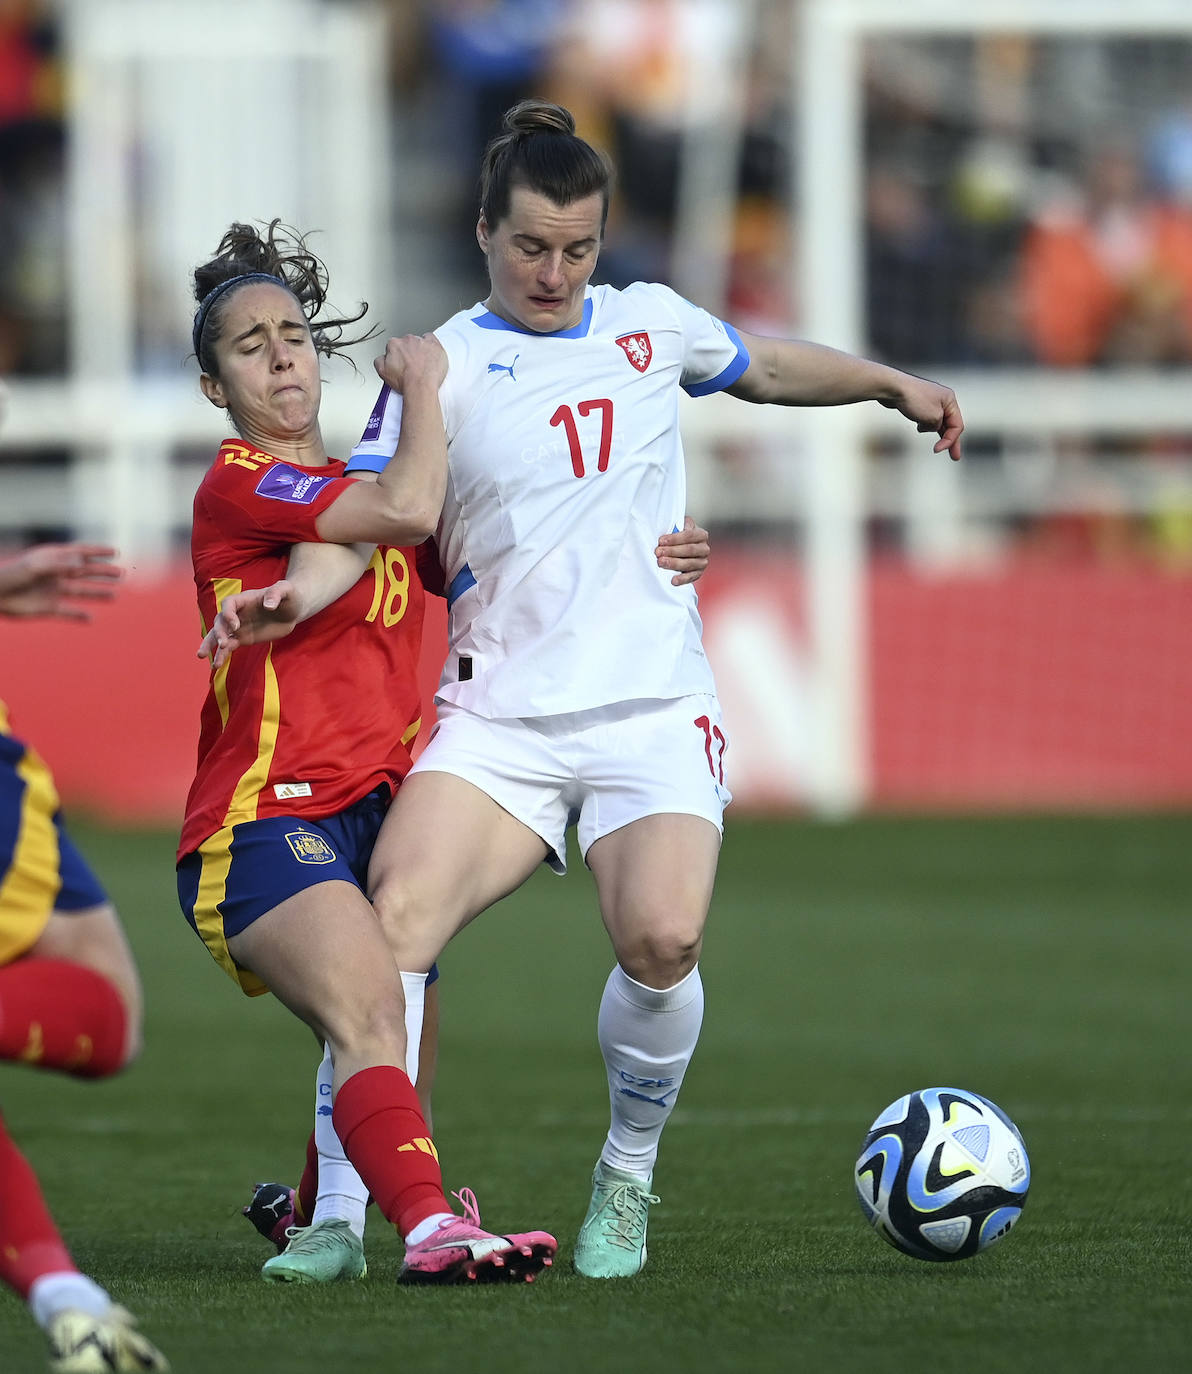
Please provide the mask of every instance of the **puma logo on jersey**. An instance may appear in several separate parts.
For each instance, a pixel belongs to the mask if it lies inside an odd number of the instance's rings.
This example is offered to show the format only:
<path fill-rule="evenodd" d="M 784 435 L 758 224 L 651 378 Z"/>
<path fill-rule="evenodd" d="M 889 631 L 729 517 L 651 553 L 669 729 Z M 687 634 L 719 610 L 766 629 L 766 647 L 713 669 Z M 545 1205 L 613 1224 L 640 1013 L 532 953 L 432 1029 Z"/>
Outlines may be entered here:
<path fill-rule="evenodd" d="M 520 353 L 514 356 L 512 364 L 505 365 L 494 362 L 488 364 L 488 373 L 507 372 L 512 380 L 516 381 L 516 377 L 514 373 L 514 368 L 520 357 Z"/>

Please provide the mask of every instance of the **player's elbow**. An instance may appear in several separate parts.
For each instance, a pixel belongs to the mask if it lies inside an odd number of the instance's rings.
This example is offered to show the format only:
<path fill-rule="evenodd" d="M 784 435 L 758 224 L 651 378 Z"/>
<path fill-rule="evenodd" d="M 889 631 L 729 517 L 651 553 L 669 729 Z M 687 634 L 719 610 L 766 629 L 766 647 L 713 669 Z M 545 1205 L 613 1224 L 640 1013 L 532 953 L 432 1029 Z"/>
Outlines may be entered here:
<path fill-rule="evenodd" d="M 777 402 L 782 399 L 776 371 L 772 368 L 753 362 L 736 382 L 726 389 L 728 394 L 737 399 L 754 404 L 765 404 Z"/>
<path fill-rule="evenodd" d="M 442 497 L 439 493 L 434 496 L 430 494 L 407 496 L 399 502 L 392 502 L 388 507 L 374 510 L 369 526 L 369 538 L 372 542 L 394 546 L 417 546 L 435 533 L 441 508 Z"/>
<path fill-rule="evenodd" d="M 421 544 L 434 533 L 437 527 L 440 507 L 438 503 L 427 502 L 416 506 L 407 513 L 407 522 L 408 534 L 404 542 L 411 545 Z"/>

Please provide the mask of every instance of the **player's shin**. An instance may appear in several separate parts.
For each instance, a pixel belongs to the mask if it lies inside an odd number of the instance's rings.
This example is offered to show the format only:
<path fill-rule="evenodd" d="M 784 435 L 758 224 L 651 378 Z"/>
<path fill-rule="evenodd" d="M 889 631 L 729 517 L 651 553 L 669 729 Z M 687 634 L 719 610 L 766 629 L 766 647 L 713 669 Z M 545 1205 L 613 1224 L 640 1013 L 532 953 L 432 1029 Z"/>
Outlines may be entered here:
<path fill-rule="evenodd" d="M 698 966 L 676 985 L 661 991 L 634 981 L 617 964 L 606 982 L 598 1017 L 598 1036 L 609 1079 L 611 1123 L 601 1157 L 606 1164 L 648 1182 L 654 1167 L 661 1133 L 674 1107 L 682 1080 L 695 1048 L 702 1023 L 704 997 Z"/>
<path fill-rule="evenodd" d="M 444 1195 L 437 1153 L 428 1133 L 412 1082 L 403 1071 L 391 1066 L 377 1066 L 357 1071 L 341 1086 L 335 1100 L 332 1121 L 347 1156 L 360 1175 L 383 1214 L 407 1237 L 422 1220 L 452 1211 Z"/>
<path fill-rule="evenodd" d="M 50 1215 L 34 1172 L 6 1131 L 0 1117 L 0 1279 L 25 1299 L 35 1282 L 44 1275 L 75 1273 L 75 1265 Z"/>
<path fill-rule="evenodd" d="M 312 1223 L 334 1219 L 345 1220 L 358 1238 L 364 1234 L 368 1189 L 346 1155 L 333 1123 L 332 1088 L 333 1067 L 330 1047 L 327 1046 L 316 1076 L 316 1095 L 314 1137 L 318 1160 L 318 1191 L 311 1219 Z"/>
<path fill-rule="evenodd" d="M 405 1001 L 405 1025 L 407 1041 L 406 1058 L 406 1071 L 412 1083 L 417 1084 L 423 1027 L 426 983 L 428 974 L 402 971 L 400 975 L 402 981 Z"/>

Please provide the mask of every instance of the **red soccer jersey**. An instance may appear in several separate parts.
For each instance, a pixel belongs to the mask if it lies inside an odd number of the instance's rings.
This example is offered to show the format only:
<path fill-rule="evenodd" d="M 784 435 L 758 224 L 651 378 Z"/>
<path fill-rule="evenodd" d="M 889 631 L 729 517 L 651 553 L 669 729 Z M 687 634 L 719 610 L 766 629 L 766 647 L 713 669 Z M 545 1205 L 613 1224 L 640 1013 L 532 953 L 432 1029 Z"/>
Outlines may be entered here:
<path fill-rule="evenodd" d="M 410 749 L 420 725 L 421 705 L 417 669 L 425 600 L 412 549 L 378 547 L 365 574 L 346 594 L 279 641 L 238 649 L 213 675 L 202 710 L 196 775 L 189 794 L 178 854 L 184 856 L 225 825 L 282 814 L 318 819 L 339 812 L 385 782 L 394 792 L 411 765 Z M 203 631 L 211 626 L 222 598 L 244 589 L 267 586 L 285 575 L 292 544 L 318 541 L 315 519 L 349 484 L 342 461 L 311 468 L 279 460 L 239 440 L 227 440 L 195 495 L 192 537 L 192 557 Z"/>

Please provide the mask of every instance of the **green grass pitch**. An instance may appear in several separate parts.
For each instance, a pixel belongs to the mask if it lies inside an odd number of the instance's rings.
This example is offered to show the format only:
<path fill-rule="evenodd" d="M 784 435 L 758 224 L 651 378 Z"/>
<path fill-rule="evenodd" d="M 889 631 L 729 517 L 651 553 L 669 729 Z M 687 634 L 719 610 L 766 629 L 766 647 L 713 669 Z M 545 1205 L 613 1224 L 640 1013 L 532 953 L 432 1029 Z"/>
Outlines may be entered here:
<path fill-rule="evenodd" d="M 176 910 L 170 835 L 74 828 L 121 908 L 146 977 L 148 1049 L 134 1070 L 112 1083 L 82 1084 L 8 1065 L 0 1067 L 0 1098 L 11 1130 L 33 1161 L 78 1261 L 135 1310 L 180 1374 L 252 1371 L 740 1371 L 1171 1371 L 1187 1369 L 1192 1332 L 1192 994 L 1192 828 L 1186 815 L 1065 818 L 870 818 L 846 825 L 731 819 L 702 965 L 708 1001 L 703 1038 L 662 1145 L 646 1272 L 636 1280 L 606 1285 L 576 1279 L 568 1262 L 607 1117 L 606 1089 L 595 1041 L 596 1004 L 610 962 L 589 879 L 577 862 L 565 881 L 543 874 L 466 931 L 442 960 L 444 1025 L 435 1129 L 449 1187 L 472 1186 L 493 1229 L 543 1225 L 561 1237 L 558 1267 L 526 1288 L 398 1289 L 396 1238 L 370 1213 L 367 1280 L 327 1289 L 267 1287 L 256 1275 L 269 1250 L 238 1214 L 254 1178 L 296 1178 L 309 1125 L 316 1044 L 272 999 L 244 1000 L 209 959 Z M 992 1252 L 955 1265 L 928 1265 L 896 1254 L 863 1223 L 850 1175 L 864 1129 L 880 1109 L 904 1091 L 943 1083 L 985 1093 L 1017 1119 L 1033 1159 L 1033 1192 L 1019 1227 Z M 41 1338 L 17 1300 L 0 1292 L 0 1366 L 7 1374 L 44 1368 Z"/>

